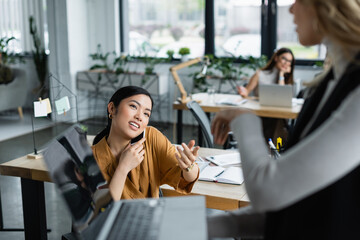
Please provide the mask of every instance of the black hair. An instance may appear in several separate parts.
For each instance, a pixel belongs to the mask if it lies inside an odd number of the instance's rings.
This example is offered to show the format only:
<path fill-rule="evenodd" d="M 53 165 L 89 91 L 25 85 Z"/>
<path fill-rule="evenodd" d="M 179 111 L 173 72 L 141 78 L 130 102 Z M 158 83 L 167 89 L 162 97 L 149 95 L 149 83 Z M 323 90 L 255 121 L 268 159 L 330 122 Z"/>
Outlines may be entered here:
<path fill-rule="evenodd" d="M 136 95 L 140 95 L 140 94 L 148 96 L 151 100 L 151 104 L 153 108 L 153 100 L 150 94 L 146 89 L 136 86 L 127 86 L 119 89 L 115 92 L 109 101 L 109 103 L 112 101 L 116 110 L 122 100 L 129 97 Z M 107 115 L 108 121 L 107 125 L 101 132 L 96 135 L 93 141 L 93 145 L 94 145 L 99 142 L 102 138 L 109 135 L 112 121 L 113 120 L 109 118 L 109 113 L 107 109 Z"/>
<path fill-rule="evenodd" d="M 292 55 L 291 68 L 291 72 L 284 75 L 285 79 L 285 84 L 293 84 L 294 82 L 293 78 L 293 74 L 295 62 L 295 60 L 293 52 L 288 48 L 280 48 L 273 54 L 271 58 L 268 62 L 265 67 L 262 68 L 262 70 L 268 70 L 272 71 L 273 70 L 276 63 L 275 58 L 285 53 L 289 53 Z"/>

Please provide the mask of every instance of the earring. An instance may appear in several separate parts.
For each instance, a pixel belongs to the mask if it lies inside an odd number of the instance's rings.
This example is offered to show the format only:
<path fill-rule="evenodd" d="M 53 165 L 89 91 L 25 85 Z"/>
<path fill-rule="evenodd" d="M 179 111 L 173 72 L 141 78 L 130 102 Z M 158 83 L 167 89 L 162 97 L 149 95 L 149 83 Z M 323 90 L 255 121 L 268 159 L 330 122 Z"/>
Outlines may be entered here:
<path fill-rule="evenodd" d="M 111 114 L 109 113 L 108 117 L 110 118 L 108 119 L 112 119 L 113 118 Z"/>

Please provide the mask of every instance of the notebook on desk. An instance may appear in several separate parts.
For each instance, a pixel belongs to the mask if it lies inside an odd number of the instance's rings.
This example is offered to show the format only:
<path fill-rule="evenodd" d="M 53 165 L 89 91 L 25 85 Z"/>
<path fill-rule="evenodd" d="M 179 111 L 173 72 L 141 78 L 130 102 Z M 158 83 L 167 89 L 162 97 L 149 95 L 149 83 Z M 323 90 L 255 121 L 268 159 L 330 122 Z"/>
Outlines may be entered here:
<path fill-rule="evenodd" d="M 283 107 L 292 107 L 293 87 L 290 85 L 267 84 L 260 84 L 259 87 L 259 101 L 260 105 L 266 106 Z"/>
<path fill-rule="evenodd" d="M 199 176 L 199 180 L 205 181 L 209 181 L 223 183 L 234 184 L 239 185 L 243 183 L 244 181 L 242 170 L 240 167 L 231 167 L 225 168 L 218 166 L 210 166 L 208 165 L 202 169 Z"/>
<path fill-rule="evenodd" d="M 203 239 L 207 239 L 205 200 L 203 196 L 179 197 L 152 199 L 122 200 L 113 202 L 108 189 L 101 189 L 105 182 L 100 170 L 93 156 L 92 151 L 86 140 L 86 133 L 77 124 L 68 130 L 48 144 L 43 154 L 50 176 L 62 195 L 73 219 L 73 225 L 79 239 Z"/>

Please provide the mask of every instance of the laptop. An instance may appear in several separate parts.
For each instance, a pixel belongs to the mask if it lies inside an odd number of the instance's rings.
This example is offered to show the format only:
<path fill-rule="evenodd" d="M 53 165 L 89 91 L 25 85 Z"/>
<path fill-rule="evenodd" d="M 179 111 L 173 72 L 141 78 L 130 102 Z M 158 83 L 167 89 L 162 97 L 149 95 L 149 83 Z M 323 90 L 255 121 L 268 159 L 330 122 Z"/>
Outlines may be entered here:
<path fill-rule="evenodd" d="M 260 105 L 266 106 L 281 107 L 292 107 L 293 87 L 290 85 L 267 84 L 260 84 L 259 87 L 259 101 Z"/>
<path fill-rule="evenodd" d="M 46 147 L 43 154 L 50 176 L 64 199 L 73 219 L 73 228 L 78 239 L 179 239 L 207 239 L 207 233 L 205 200 L 204 196 L 193 196 L 150 199 L 122 200 L 113 202 L 109 190 L 104 187 L 106 183 L 96 162 L 86 138 L 86 132 L 82 126 L 74 125 L 62 134 L 51 141 Z"/>

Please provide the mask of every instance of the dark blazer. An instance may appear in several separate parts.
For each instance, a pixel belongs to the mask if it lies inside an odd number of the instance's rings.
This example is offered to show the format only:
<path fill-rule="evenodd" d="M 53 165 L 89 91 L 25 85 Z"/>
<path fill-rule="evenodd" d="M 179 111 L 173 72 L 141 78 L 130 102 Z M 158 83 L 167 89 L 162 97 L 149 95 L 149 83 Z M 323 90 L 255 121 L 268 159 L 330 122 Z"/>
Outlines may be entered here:
<path fill-rule="evenodd" d="M 294 204 L 279 211 L 269 212 L 266 215 L 266 222 L 265 239 L 360 239 L 360 165 L 349 173 L 337 181 L 312 195 L 301 200 Z M 313 132 L 328 119 L 331 114 L 337 109 L 345 98 L 355 89 L 359 87 L 360 79 L 360 65 L 353 63 L 348 67 L 315 120 L 307 134 L 309 135 Z M 331 70 L 314 92 L 305 102 L 292 132 L 289 137 L 287 148 L 290 148 L 300 141 L 301 134 L 313 115 L 324 93 L 329 80 L 333 78 L 333 71 Z M 360 53 L 355 59 L 360 60 Z"/>

